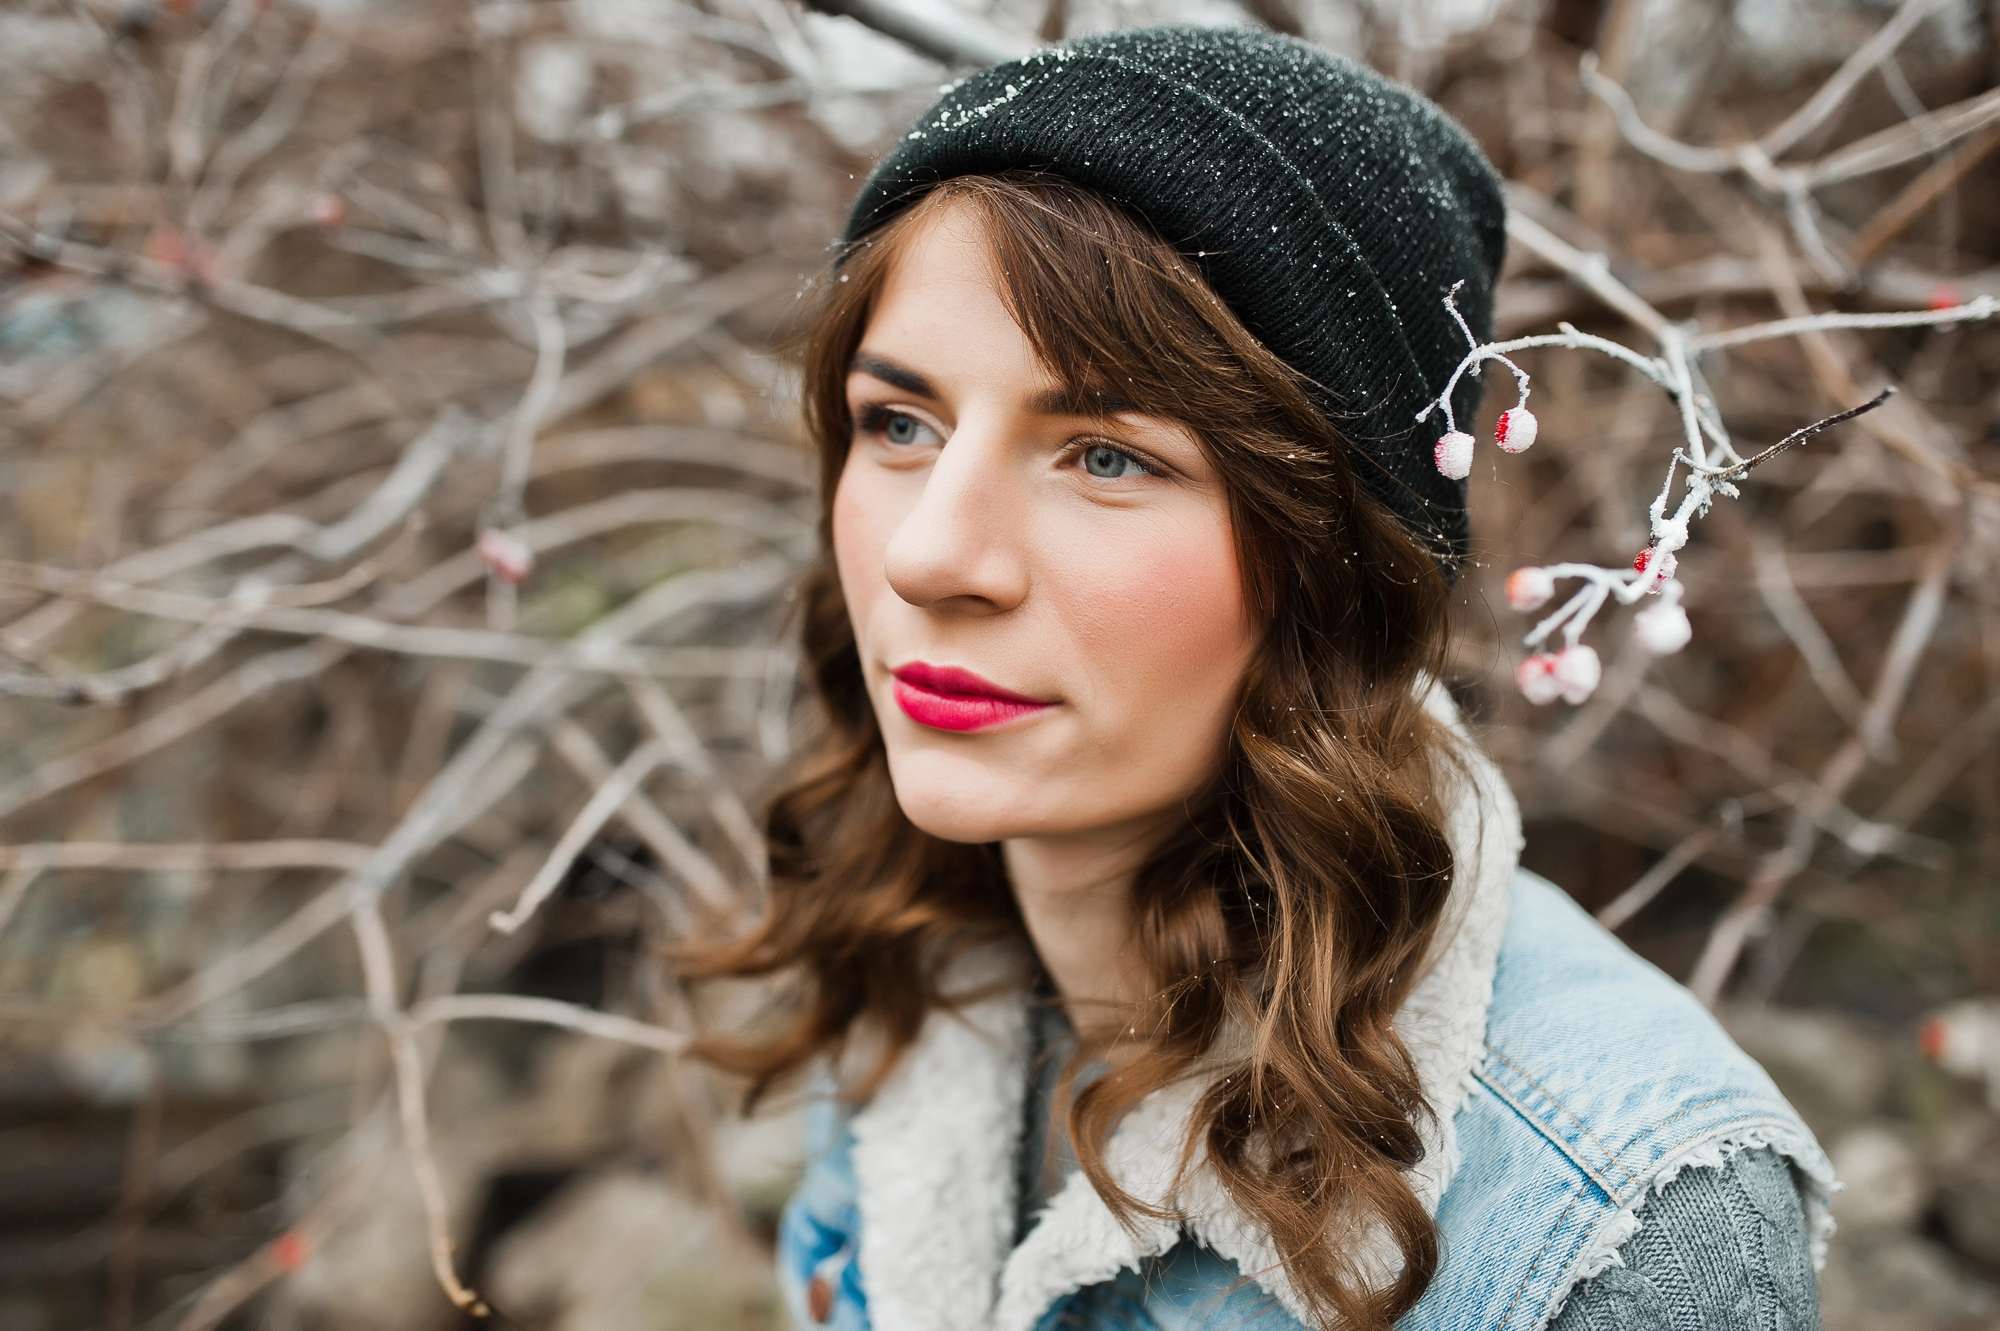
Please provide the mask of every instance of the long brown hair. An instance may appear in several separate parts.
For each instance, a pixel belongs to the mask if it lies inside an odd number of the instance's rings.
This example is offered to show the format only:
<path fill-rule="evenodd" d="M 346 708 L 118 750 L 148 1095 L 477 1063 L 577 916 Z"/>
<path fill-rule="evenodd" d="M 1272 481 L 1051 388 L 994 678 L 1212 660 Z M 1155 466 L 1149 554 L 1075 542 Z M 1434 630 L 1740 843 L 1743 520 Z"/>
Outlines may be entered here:
<path fill-rule="evenodd" d="M 1423 1294 L 1439 1262 L 1436 1229 L 1402 1173 L 1421 1159 L 1426 1104 L 1412 1060 L 1390 1024 L 1435 934 L 1453 873 L 1438 789 L 1450 734 L 1422 710 L 1417 691 L 1442 666 L 1448 588 L 1432 558 L 1358 482 L 1350 451 L 1297 376 L 1235 319 L 1188 258 L 1110 200 L 1057 178 L 1015 172 L 950 179 L 845 255 L 820 290 L 803 345 L 805 419 L 817 444 L 829 504 L 851 440 L 845 378 L 884 280 L 916 229 L 942 207 L 970 207 L 983 224 L 1010 309 L 1045 365 L 1080 391 L 1105 394 L 1193 428 L 1226 480 L 1248 596 L 1262 629 L 1221 768 L 1182 826 L 1143 863 L 1133 887 L 1137 943 L 1157 989 L 1141 1021 L 1144 1046 L 1070 1100 L 1067 1122 L 1082 1170 L 1123 1219 L 1151 1209 L 1116 1186 L 1103 1159 L 1106 1137 L 1135 1102 L 1226 1052 L 1233 1059 L 1199 1099 L 1186 1160 L 1200 1150 L 1237 1205 L 1267 1232 L 1315 1319 L 1349 1328 L 1387 1328 Z M 766 1040 L 706 1042 L 706 1056 L 750 1074 L 756 1093 L 819 1058 L 869 1051 L 854 1096 L 871 1095 L 935 1009 L 960 1000 L 941 987 L 951 957 L 987 939 L 1025 935 L 995 847 L 947 843 L 918 830 L 900 813 L 829 548 L 803 586 L 803 646 L 825 719 L 818 748 L 771 808 L 769 909 L 751 936 L 701 957 L 705 974 L 792 974 L 801 980 L 782 1029 Z M 1355 1261 L 1363 1233 L 1387 1234 L 1403 1258 L 1392 1284 L 1373 1286 Z M 1248 1032 L 1241 1047 L 1217 1048 L 1224 1028 Z"/>

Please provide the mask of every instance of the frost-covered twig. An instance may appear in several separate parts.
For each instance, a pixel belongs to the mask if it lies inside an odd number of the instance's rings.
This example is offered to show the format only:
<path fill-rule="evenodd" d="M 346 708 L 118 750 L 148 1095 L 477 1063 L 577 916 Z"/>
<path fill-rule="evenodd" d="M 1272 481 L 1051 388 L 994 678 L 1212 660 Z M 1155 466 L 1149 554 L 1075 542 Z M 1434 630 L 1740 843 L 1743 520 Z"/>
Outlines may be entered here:
<path fill-rule="evenodd" d="M 2000 299 L 1985 294 L 1972 300 L 1929 310 L 1879 313 L 1849 313 L 1833 312 L 1756 324 L 1689 338 L 1688 351 L 1698 353 L 1717 351 L 1762 341 L 1844 329 L 1874 329 L 1898 327 L 1942 327 L 1985 320 L 2000 313 Z"/>
<path fill-rule="evenodd" d="M 1541 608 L 1554 597 L 1558 580 L 1579 580 L 1583 585 L 1530 631 L 1523 642 L 1530 652 L 1517 671 L 1517 685 L 1530 701 L 1581 703 L 1595 691 L 1603 675 L 1598 652 L 1580 640 L 1584 631 L 1609 600 L 1627 606 L 1652 593 L 1660 599 L 1634 618 L 1638 644 L 1655 655 L 1679 652 L 1691 638 L 1692 629 L 1681 603 L 1685 590 L 1674 575 L 1693 520 L 1706 514 L 1716 497 L 1738 497 L 1736 481 L 1828 428 L 1881 406 L 1895 391 L 1887 387 L 1866 403 L 1811 423 L 1749 458 L 1736 451 L 1711 401 L 1697 391 L 1691 351 L 1695 343 L 1676 325 L 1660 328 L 1661 356 L 1649 358 L 1613 341 L 1563 325 L 1560 333 L 1480 344 L 1454 302 L 1462 281 L 1445 294 L 1444 304 L 1466 338 L 1468 349 L 1438 395 L 1417 414 L 1419 424 L 1441 412 L 1446 427 L 1433 450 L 1438 471 L 1459 480 L 1470 473 L 1476 440 L 1456 423 L 1451 398 L 1463 376 L 1490 361 L 1504 364 L 1516 379 L 1517 401 L 1496 419 L 1495 441 L 1503 451 L 1519 454 L 1535 444 L 1540 424 L 1527 407 L 1531 378 L 1510 354 L 1540 346 L 1595 351 L 1632 368 L 1663 389 L 1679 409 L 1685 443 L 1672 454 L 1664 481 L 1649 510 L 1649 541 L 1628 570 L 1576 563 L 1517 569 L 1507 582 L 1509 605 L 1523 613 Z M 1984 300 L 1954 309 L 1883 317 L 1880 326 L 1944 321 L 1939 317 L 1984 318 L 2000 305 Z M 1735 330 L 1737 343 L 1817 331 L 1811 320 L 1789 320 L 1775 326 L 1781 331 Z M 1676 469 L 1686 467 L 1685 492 L 1670 513 Z M 1564 645 L 1556 653 L 1540 650 L 1559 629 Z"/>

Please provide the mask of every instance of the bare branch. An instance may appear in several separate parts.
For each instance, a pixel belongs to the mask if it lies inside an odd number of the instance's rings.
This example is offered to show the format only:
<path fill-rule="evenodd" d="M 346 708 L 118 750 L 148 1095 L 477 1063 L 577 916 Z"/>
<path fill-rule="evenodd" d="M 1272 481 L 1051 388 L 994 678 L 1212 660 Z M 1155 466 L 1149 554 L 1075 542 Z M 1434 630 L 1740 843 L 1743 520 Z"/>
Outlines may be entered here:
<path fill-rule="evenodd" d="M 665 747 L 670 761 L 696 779 L 709 793 L 709 810 L 736 848 L 754 879 L 761 883 L 767 867 L 763 834 L 729 784 L 701 738 L 656 679 L 626 674 L 621 681 L 647 727 Z"/>
<path fill-rule="evenodd" d="M 1952 542 L 1939 541 L 1923 579 L 1913 591 L 1871 694 L 1860 734 L 1850 737 L 1825 764 L 1807 800 L 1798 805 L 1783 845 L 1764 859 L 1749 884 L 1713 927 L 1687 984 L 1704 1003 L 1713 1006 L 1753 930 L 1766 916 L 1785 886 L 1808 865 L 1816 839 L 1817 823 L 1839 801 L 1866 763 L 1868 748 L 1864 735 L 1892 733 L 1893 720 L 1907 695 L 1918 660 L 1935 633 L 1955 549 Z M 1867 853 L 1880 843 L 1887 830 L 1872 827 L 1872 835 L 1847 841 L 1857 853 Z"/>
<path fill-rule="evenodd" d="M 724 673 L 761 674 L 762 654 L 742 652 L 740 663 L 711 648 L 687 657 L 672 651 L 637 648 L 587 635 L 568 643 L 491 630 L 442 626 L 405 626 L 349 612 L 262 603 L 266 598 L 251 595 L 228 601 L 135 587 L 33 566 L 0 564 L 0 580 L 60 593 L 143 614 L 192 623 L 326 638 L 365 648 L 413 655 L 482 660 L 563 670 L 614 673 L 678 673 L 693 665 L 700 674 L 724 664 Z M 0 691 L 7 691 L 10 682 L 0 677 Z M 13 691 L 29 691 L 29 685 L 16 685 Z"/>
<path fill-rule="evenodd" d="M 1883 63 L 1938 5 L 1940 0 L 1905 0 L 1891 20 L 1843 62 L 1811 98 L 1779 124 L 1758 138 L 1757 145 L 1765 155 L 1775 160 L 1806 137 L 1840 107 L 1867 75 Z"/>
<path fill-rule="evenodd" d="M 1912 180 L 1857 233 L 1847 250 L 1855 262 L 1865 264 L 2000 146 L 2000 126 L 1994 126 L 1967 142 Z"/>
<path fill-rule="evenodd" d="M 257 657 L 206 687 L 124 731 L 68 755 L 41 764 L 25 776 L 0 787 L 0 818 L 7 817 L 22 807 L 139 759 L 195 732 L 245 702 L 284 684 L 299 682 L 321 672 L 352 649 L 344 645 L 315 643 Z"/>
<path fill-rule="evenodd" d="M 619 815 L 658 857 L 663 866 L 680 877 L 710 911 L 726 916 L 738 904 L 727 876 L 672 823 L 643 793 L 635 790 L 619 809 Z M 573 722 L 565 721 L 551 731 L 553 749 L 586 781 L 599 787 L 611 779 L 614 769 L 590 734 Z"/>
<path fill-rule="evenodd" d="M 1792 585 L 1785 567 L 1783 551 L 1769 535 L 1760 530 L 1752 535 L 1752 560 L 1757 588 L 1771 614 L 1797 648 L 1819 690 L 1844 720 L 1859 730 L 1866 704 L 1840 661 L 1837 650 Z"/>
<path fill-rule="evenodd" d="M 1541 258 L 1561 269 L 1619 313 L 1647 332 L 1657 335 L 1668 326 L 1668 319 L 1610 275 L 1608 262 L 1603 255 L 1585 254 L 1518 210 L 1510 208 L 1507 215 L 1508 235 Z"/>
<path fill-rule="evenodd" d="M 307 38 L 293 57 L 258 118 L 217 149 L 196 196 L 189 206 L 187 223 L 190 230 L 202 234 L 217 216 L 244 171 L 277 148 L 292 131 L 319 81 L 344 60 L 349 48 L 349 36 L 329 23 L 325 14 L 318 14 Z"/>
<path fill-rule="evenodd" d="M 477 1295 L 458 1280 L 454 1264 L 447 1196 L 430 1142 L 423 1056 L 397 1000 L 393 953 L 376 900 L 357 901 L 352 917 L 362 959 L 370 1011 L 390 1043 L 402 1135 L 425 1214 L 433 1272 L 443 1290 L 456 1306 L 480 1318 L 489 1312 Z"/>
<path fill-rule="evenodd" d="M 1027 56 L 1037 47 L 1032 40 L 1004 32 L 972 14 L 937 0 L 812 0 L 812 7 L 827 13 L 848 16 L 945 64 L 983 66 Z"/>
<path fill-rule="evenodd" d="M 1642 910 L 1685 869 L 1697 861 L 1715 841 L 1719 835 L 1714 828 L 1704 828 L 1683 839 L 1627 889 L 1597 912 L 1597 919 L 1606 929 L 1616 930 Z"/>
<path fill-rule="evenodd" d="M 372 848 L 357 842 L 318 840 L 276 840 L 259 842 L 219 843 L 169 843 L 93 842 L 27 843 L 0 847 L 0 870 L 37 869 L 98 869 L 146 871 L 262 871 L 291 868 L 354 869 L 364 864 Z"/>
<path fill-rule="evenodd" d="M 410 1010 L 409 1021 L 413 1027 L 467 1020 L 503 1020 L 551 1025 L 598 1037 L 671 1053 L 682 1053 L 691 1041 L 685 1033 L 560 1001 L 509 994 L 459 994 L 427 1001 Z"/>
<path fill-rule="evenodd" d="M 1808 188 L 1817 188 L 1895 167 L 1932 153 L 1943 143 L 1979 132 L 2000 121 L 2000 89 L 1994 89 L 1932 112 L 1924 122 L 1909 122 L 1878 132 L 1799 169 L 1801 178 Z"/>
<path fill-rule="evenodd" d="M 666 746 L 654 739 L 638 746 L 600 786 L 566 830 L 540 871 L 524 890 L 512 910 L 493 913 L 488 920 L 493 930 L 505 934 L 515 933 L 549 896 L 553 895 L 587 845 L 638 789 L 666 757 Z"/>

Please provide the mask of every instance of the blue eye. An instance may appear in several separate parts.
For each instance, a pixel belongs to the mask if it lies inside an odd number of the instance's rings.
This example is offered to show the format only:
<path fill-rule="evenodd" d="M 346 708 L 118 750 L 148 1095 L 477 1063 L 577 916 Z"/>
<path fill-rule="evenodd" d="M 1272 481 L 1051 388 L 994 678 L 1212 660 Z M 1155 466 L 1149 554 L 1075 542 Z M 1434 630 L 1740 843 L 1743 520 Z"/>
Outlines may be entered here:
<path fill-rule="evenodd" d="M 900 447 L 919 444 L 940 442 L 934 429 L 919 418 L 909 413 L 884 406 L 876 405 L 863 408 L 859 411 L 856 422 L 857 433 L 879 435 L 889 444 Z"/>
<path fill-rule="evenodd" d="M 1129 454 L 1107 445 L 1094 445 L 1084 449 L 1083 460 L 1086 471 L 1091 475 L 1102 478 L 1120 478 L 1133 475 L 1147 474 L 1147 469 Z"/>

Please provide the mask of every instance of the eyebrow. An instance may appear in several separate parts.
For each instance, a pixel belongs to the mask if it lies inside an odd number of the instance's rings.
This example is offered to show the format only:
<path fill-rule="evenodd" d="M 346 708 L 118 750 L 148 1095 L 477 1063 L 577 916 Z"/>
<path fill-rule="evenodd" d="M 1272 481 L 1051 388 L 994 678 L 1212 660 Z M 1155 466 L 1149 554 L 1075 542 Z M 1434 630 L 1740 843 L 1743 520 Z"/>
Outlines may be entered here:
<path fill-rule="evenodd" d="M 931 381 L 916 371 L 893 361 L 878 356 L 858 354 L 850 361 L 849 372 L 862 372 L 906 392 L 933 400 L 938 400 L 938 395 Z"/>
<path fill-rule="evenodd" d="M 1044 415 L 1104 418 L 1135 410 L 1132 402 L 1076 385 L 1066 385 L 1036 393 L 1029 401 L 1031 411 Z M 918 371 L 884 357 L 862 353 L 850 360 L 849 373 L 861 372 L 906 392 L 936 401 L 939 396 L 932 382 Z"/>

